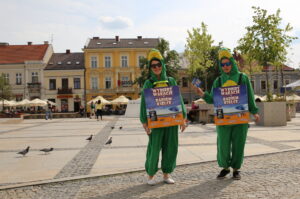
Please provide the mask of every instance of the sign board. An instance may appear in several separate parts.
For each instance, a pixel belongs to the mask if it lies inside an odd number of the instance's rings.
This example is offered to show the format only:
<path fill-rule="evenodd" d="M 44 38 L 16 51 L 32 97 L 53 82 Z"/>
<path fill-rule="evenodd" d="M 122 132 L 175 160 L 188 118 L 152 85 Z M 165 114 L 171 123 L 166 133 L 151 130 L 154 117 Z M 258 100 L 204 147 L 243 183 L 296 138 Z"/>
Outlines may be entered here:
<path fill-rule="evenodd" d="M 180 92 L 178 86 L 172 86 L 170 87 L 163 87 L 146 89 L 144 90 L 146 106 L 148 125 L 149 128 L 156 128 L 174 126 L 179 125 L 184 123 L 184 120 L 182 112 Z"/>
<path fill-rule="evenodd" d="M 214 88 L 213 92 L 214 108 L 214 120 L 216 125 L 227 125 L 247 123 L 249 122 L 250 115 L 248 109 L 248 100 L 247 89 L 246 85 L 239 85 L 241 86 L 236 86 L 224 87 Z"/>

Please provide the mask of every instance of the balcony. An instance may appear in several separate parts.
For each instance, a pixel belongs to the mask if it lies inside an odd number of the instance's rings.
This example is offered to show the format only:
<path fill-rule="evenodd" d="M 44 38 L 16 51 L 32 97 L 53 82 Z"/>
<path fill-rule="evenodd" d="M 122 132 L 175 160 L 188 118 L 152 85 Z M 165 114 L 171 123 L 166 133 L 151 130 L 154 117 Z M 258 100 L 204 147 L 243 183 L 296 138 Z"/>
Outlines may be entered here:
<path fill-rule="evenodd" d="M 57 94 L 73 94 L 72 89 L 73 88 L 58 88 Z"/>
<path fill-rule="evenodd" d="M 27 85 L 29 93 L 39 93 L 41 90 L 41 83 L 40 82 L 37 82 L 33 83 L 27 83 Z"/>

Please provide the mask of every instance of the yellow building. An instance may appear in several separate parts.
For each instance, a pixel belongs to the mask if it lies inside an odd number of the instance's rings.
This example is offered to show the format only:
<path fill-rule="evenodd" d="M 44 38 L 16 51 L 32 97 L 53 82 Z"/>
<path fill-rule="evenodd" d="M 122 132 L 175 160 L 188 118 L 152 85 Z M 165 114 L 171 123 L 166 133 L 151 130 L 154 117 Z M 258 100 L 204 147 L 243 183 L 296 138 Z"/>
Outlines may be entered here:
<path fill-rule="evenodd" d="M 159 42 L 159 38 L 143 38 L 139 36 L 136 38 L 122 39 L 117 36 L 115 38 L 109 39 L 103 39 L 98 37 L 94 37 L 88 40 L 87 45 L 83 48 L 86 71 L 86 100 L 88 101 L 95 97 L 100 95 L 109 100 L 113 100 L 119 96 L 123 95 L 131 99 L 137 99 L 139 96 L 140 89 L 137 84 L 133 85 L 134 80 L 140 75 L 141 71 L 139 65 L 139 61 L 141 57 L 146 57 L 150 49 L 156 48 Z"/>
<path fill-rule="evenodd" d="M 44 70 L 44 75 L 45 95 L 46 99 L 54 102 L 57 104 L 56 109 L 60 112 L 78 112 L 81 105 L 83 106 L 85 105 L 84 92 L 84 58 L 83 53 L 71 53 L 70 50 L 66 50 L 66 53 L 53 53 L 52 57 Z"/>

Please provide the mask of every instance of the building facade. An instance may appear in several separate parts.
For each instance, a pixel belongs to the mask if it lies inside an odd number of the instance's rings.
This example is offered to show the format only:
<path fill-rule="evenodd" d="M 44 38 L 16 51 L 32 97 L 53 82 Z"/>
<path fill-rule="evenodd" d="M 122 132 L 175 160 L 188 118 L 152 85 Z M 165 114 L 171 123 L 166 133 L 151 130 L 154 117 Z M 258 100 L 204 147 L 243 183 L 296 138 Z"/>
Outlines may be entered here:
<path fill-rule="evenodd" d="M 51 45 L 46 42 L 43 44 L 33 44 L 29 41 L 27 45 L 10 45 L 7 43 L 0 43 L 0 74 L 3 74 L 7 81 L 11 85 L 12 93 L 12 99 L 17 101 L 21 101 L 23 99 L 27 99 L 31 100 L 37 98 L 44 99 L 45 95 L 44 78 L 43 71 L 52 55 L 53 51 L 52 45 Z"/>
<path fill-rule="evenodd" d="M 64 53 L 54 53 L 51 58 L 44 71 L 45 97 L 49 100 L 54 102 L 57 104 L 56 109 L 60 112 L 78 112 L 81 105 L 84 106 L 85 104 L 85 99 L 84 90 L 85 86 L 84 73 L 85 70 L 84 65 L 84 53 L 71 53 L 69 49 Z"/>
<path fill-rule="evenodd" d="M 255 73 L 248 77 L 251 77 L 251 81 L 255 94 L 260 95 L 262 96 L 267 94 L 267 89 L 266 70 L 268 70 L 269 84 L 270 92 L 276 94 L 281 92 L 280 89 L 284 86 L 300 79 L 300 71 L 298 71 L 290 67 L 286 66 L 283 67 L 283 71 L 282 75 L 281 72 L 274 69 L 274 67 L 270 66 L 268 68 L 264 68 L 262 72 Z M 282 78 L 283 80 L 283 85 L 282 82 Z"/>
<path fill-rule="evenodd" d="M 113 100 L 122 94 L 130 99 L 137 99 L 139 96 L 140 89 L 137 84 L 133 85 L 134 80 L 141 74 L 140 65 L 140 60 L 142 57 L 146 57 L 150 49 L 156 48 L 159 42 L 159 38 L 143 38 L 139 36 L 136 38 L 126 39 L 122 39 L 117 36 L 112 39 L 103 39 L 98 37 L 94 37 L 88 40 L 87 45 L 83 48 L 84 53 L 86 72 L 86 99 L 88 101 L 95 97 L 100 95 L 109 100 Z"/>

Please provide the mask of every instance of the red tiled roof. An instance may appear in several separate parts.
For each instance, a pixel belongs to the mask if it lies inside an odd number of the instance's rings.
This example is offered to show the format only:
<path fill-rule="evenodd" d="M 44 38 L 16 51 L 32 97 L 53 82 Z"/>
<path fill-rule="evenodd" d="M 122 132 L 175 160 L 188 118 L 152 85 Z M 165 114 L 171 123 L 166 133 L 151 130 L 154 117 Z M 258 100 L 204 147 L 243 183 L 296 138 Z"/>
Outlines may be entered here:
<path fill-rule="evenodd" d="M 5 64 L 24 63 L 25 61 L 36 60 L 42 60 L 44 56 L 49 45 L 50 44 L 43 44 L 35 45 L 31 44 L 33 45 L 0 45 L 0 64 Z"/>
<path fill-rule="evenodd" d="M 262 71 L 267 71 L 265 70 L 271 71 L 275 71 L 276 67 L 271 65 L 267 66 L 264 66 Z M 283 71 L 294 71 L 295 69 L 285 65 L 283 65 Z"/>

